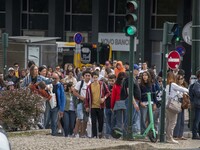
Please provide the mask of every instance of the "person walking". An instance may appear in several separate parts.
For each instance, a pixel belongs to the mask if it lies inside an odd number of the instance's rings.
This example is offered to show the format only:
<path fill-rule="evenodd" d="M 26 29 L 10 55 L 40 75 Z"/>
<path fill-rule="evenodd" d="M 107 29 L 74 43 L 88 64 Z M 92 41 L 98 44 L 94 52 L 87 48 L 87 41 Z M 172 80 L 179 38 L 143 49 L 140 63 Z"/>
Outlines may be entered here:
<path fill-rule="evenodd" d="M 94 71 L 92 74 L 93 82 L 87 87 L 86 96 L 85 107 L 87 112 L 91 111 L 92 129 L 92 137 L 96 137 L 102 138 L 103 134 L 102 133 L 103 129 L 104 117 L 104 109 L 105 103 L 104 103 L 107 98 L 110 94 L 110 93 L 107 86 L 104 82 L 98 80 L 99 76 L 98 72 Z M 98 129 L 99 133 L 97 137 L 97 119 L 98 121 Z"/>
<path fill-rule="evenodd" d="M 51 134 L 52 136 L 56 136 L 57 134 L 57 127 L 58 115 L 60 119 L 61 118 L 62 118 L 64 113 L 65 103 L 66 103 L 65 96 L 64 88 L 62 84 L 60 82 L 60 78 L 58 73 L 56 72 L 54 72 L 52 76 L 53 80 L 53 93 L 55 93 L 56 97 L 57 105 L 56 107 L 50 110 L 51 126 L 52 133 Z"/>

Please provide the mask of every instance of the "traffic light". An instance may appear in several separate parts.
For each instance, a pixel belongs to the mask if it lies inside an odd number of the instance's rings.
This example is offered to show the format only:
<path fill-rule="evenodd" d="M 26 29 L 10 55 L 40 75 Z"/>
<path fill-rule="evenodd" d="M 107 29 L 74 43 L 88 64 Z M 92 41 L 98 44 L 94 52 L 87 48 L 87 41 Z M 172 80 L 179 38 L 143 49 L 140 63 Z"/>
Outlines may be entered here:
<path fill-rule="evenodd" d="M 164 23 L 163 38 L 163 43 L 164 45 L 171 44 L 175 44 L 176 42 L 180 42 L 181 39 L 179 35 L 179 27 L 177 23 L 167 22 Z"/>
<path fill-rule="evenodd" d="M 136 34 L 137 30 L 138 11 L 138 2 L 135 0 L 130 0 L 132 1 L 128 1 L 126 5 L 126 9 L 127 13 L 125 17 L 126 23 L 125 32 L 126 36 L 134 36 Z"/>

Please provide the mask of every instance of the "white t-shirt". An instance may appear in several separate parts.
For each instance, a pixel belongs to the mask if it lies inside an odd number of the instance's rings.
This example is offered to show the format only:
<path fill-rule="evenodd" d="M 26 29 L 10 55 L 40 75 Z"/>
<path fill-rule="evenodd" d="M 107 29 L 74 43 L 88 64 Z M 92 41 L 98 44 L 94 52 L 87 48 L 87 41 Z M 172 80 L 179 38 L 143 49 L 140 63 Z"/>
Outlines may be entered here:
<path fill-rule="evenodd" d="M 87 83 L 84 81 L 83 85 L 81 89 L 80 94 L 81 96 L 86 97 L 86 91 L 87 87 L 91 82 L 90 81 Z M 75 89 L 79 92 L 80 87 L 81 83 L 81 81 L 77 82 L 77 84 L 75 85 Z"/>

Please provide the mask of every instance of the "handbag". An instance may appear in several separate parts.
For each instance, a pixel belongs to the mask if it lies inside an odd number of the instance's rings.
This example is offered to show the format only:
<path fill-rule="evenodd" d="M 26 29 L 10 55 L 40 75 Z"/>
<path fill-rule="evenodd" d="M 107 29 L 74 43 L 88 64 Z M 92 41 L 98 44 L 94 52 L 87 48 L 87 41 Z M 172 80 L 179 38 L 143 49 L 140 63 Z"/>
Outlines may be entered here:
<path fill-rule="evenodd" d="M 177 101 L 179 100 L 169 99 L 167 104 L 166 108 L 170 111 L 177 114 L 178 112 L 179 114 L 182 110 L 181 106 L 181 102 Z"/>
<path fill-rule="evenodd" d="M 167 109 L 172 112 L 177 114 L 178 113 L 182 111 L 181 104 L 182 103 L 178 100 L 173 99 L 175 98 L 170 98 L 168 101 L 166 108 Z M 169 92 L 169 96 L 170 94 L 171 89 L 171 85 L 170 83 Z"/>
<path fill-rule="evenodd" d="M 188 109 L 190 105 L 190 96 L 188 94 L 184 93 L 183 96 L 182 106 L 181 104 L 182 109 Z"/>
<path fill-rule="evenodd" d="M 117 110 L 123 110 L 127 109 L 125 104 L 125 100 L 118 100 L 120 101 L 116 101 L 113 109 L 114 111 Z"/>
<path fill-rule="evenodd" d="M 49 99 L 49 103 L 52 110 L 53 109 L 58 106 L 57 105 L 56 95 L 57 94 L 53 93 L 53 86 L 51 85 L 49 85 L 49 92 L 51 96 L 50 101 Z"/>

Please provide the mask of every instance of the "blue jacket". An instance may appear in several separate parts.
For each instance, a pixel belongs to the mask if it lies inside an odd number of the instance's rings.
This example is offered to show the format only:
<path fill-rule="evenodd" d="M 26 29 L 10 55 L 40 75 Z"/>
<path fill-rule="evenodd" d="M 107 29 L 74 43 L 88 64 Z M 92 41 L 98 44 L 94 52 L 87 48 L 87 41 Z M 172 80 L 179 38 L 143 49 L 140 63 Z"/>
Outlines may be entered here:
<path fill-rule="evenodd" d="M 151 101 L 153 101 L 155 105 L 157 102 L 156 93 L 156 89 L 155 84 L 151 84 L 153 85 L 150 87 L 147 85 L 144 86 L 140 85 L 141 93 L 141 102 L 148 102 L 147 95 L 148 92 L 152 93 L 151 94 Z"/>
<path fill-rule="evenodd" d="M 29 75 L 27 75 L 23 80 L 21 86 L 22 87 L 27 87 L 32 81 L 32 77 Z M 46 78 L 42 76 L 38 75 L 37 78 L 37 82 L 43 81 L 47 84 L 51 84 L 52 82 L 52 80 L 48 78 Z"/>
<path fill-rule="evenodd" d="M 63 112 L 64 112 L 66 101 L 64 89 L 63 85 L 59 82 L 57 84 L 57 90 L 55 94 L 56 94 L 57 101 L 57 105 L 60 111 Z"/>

